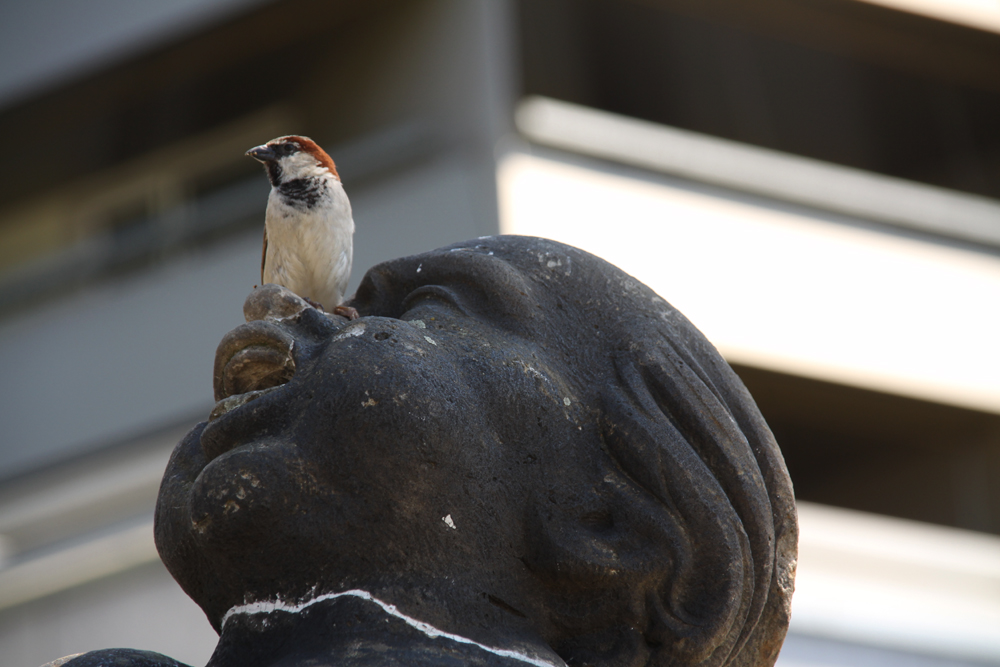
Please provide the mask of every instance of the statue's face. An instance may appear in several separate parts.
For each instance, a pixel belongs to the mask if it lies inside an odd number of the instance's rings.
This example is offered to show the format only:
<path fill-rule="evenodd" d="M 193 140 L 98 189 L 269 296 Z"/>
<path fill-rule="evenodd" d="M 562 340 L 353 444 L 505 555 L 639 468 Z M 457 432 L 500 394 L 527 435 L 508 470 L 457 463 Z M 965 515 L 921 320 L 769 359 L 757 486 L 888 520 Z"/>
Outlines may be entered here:
<path fill-rule="evenodd" d="M 306 595 L 312 585 L 327 589 L 379 586 L 474 573 L 504 585 L 527 576 L 521 563 L 526 508 L 558 475 L 552 471 L 582 466 L 567 450 L 587 430 L 584 405 L 560 342 L 560 318 L 550 317 L 523 274 L 485 249 L 473 248 L 397 260 L 370 271 L 353 304 L 363 317 L 345 325 L 307 308 L 290 317 L 252 322 L 231 332 L 220 346 L 216 363 L 216 398 L 222 400 L 207 425 L 198 425 L 178 447 L 167 469 L 158 506 L 157 541 L 166 565 L 214 621 L 231 606 L 252 599 Z M 288 293 L 283 306 L 257 297 L 259 315 L 287 315 Z"/>
<path fill-rule="evenodd" d="M 491 623 L 476 604 L 449 606 L 449 601 L 487 601 L 519 617 L 572 662 L 703 664 L 719 646 L 728 651 L 752 631 L 745 654 L 776 650 L 786 626 L 796 537 L 792 489 L 773 438 L 736 376 L 697 330 L 658 296 L 617 269 L 577 249 L 541 239 L 498 237 L 385 263 L 369 271 L 351 303 L 363 317 L 353 322 L 326 316 L 275 285 L 256 290 L 247 301 L 248 322 L 223 338 L 214 367 L 217 408 L 178 445 L 166 471 L 157 505 L 156 542 L 166 566 L 218 629 L 224 613 L 239 604 L 360 588 L 421 612 L 421 620 L 445 628 L 458 619 L 481 628 Z M 604 659 L 612 643 L 620 659 Z"/>

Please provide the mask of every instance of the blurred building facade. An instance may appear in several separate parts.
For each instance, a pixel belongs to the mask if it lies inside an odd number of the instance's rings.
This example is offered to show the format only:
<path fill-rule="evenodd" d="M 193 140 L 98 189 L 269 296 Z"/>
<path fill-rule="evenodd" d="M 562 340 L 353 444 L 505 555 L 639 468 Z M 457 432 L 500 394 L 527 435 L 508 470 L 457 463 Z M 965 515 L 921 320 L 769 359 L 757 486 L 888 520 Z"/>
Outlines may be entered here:
<path fill-rule="evenodd" d="M 214 346 L 241 319 L 242 300 L 257 281 L 266 178 L 243 151 L 282 133 L 308 134 L 332 153 L 352 200 L 357 224 L 354 283 L 378 261 L 485 234 L 520 233 L 554 237 L 603 256 L 649 284 L 702 328 L 744 378 L 781 444 L 801 503 L 801 557 L 791 633 L 778 665 L 1000 665 L 1000 213 L 1000 7 L 972 0 L 756 0 L 237 0 L 82 3 L 9 1 L 0 8 L 0 123 L 8 150 L 0 182 L 0 647 L 4 664 L 30 667 L 70 653 L 117 645 L 156 650 L 196 665 L 208 660 L 216 635 L 164 570 L 152 546 L 152 510 L 166 458 L 181 435 L 210 411 Z"/>

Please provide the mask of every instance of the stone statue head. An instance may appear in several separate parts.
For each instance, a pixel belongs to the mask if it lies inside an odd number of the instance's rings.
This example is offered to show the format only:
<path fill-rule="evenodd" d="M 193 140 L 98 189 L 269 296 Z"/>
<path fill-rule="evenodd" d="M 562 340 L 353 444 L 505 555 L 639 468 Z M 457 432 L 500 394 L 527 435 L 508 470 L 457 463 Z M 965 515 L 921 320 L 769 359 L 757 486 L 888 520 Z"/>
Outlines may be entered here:
<path fill-rule="evenodd" d="M 777 445 L 743 384 L 702 334 L 661 297 L 614 266 L 578 249 L 543 239 L 502 236 L 484 238 L 377 265 L 366 274 L 351 304 L 363 317 L 352 322 L 321 313 L 276 285 L 257 289 L 246 301 L 247 323 L 227 335 L 218 349 L 215 371 L 216 410 L 177 446 L 164 477 L 157 509 L 156 542 L 164 563 L 217 630 L 265 633 L 320 599 L 333 604 L 345 592 L 379 601 L 380 608 L 483 647 L 509 646 L 541 664 L 616 665 L 771 665 L 787 628 L 795 558 L 796 528 L 792 489 Z"/>

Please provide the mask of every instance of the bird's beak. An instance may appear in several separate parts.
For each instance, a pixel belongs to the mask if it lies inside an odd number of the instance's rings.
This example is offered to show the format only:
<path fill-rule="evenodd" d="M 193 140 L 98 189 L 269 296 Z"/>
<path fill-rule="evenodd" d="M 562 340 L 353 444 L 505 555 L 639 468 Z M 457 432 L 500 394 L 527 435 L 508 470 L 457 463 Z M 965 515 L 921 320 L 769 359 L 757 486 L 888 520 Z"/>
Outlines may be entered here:
<path fill-rule="evenodd" d="M 262 145 L 251 149 L 245 154 L 263 163 L 274 161 L 277 157 L 274 151 L 268 145 Z"/>

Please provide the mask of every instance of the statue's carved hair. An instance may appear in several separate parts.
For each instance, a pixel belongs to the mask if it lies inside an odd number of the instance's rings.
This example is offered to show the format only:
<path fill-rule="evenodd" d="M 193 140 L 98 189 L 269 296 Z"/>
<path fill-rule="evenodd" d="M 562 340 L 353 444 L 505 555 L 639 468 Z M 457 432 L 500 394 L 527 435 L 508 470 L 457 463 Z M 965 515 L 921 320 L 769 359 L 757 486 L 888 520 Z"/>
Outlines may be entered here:
<path fill-rule="evenodd" d="M 659 665 L 752 666 L 773 664 L 787 628 L 796 553 L 797 532 L 792 487 L 776 442 L 745 387 L 718 352 L 686 318 L 645 286 L 593 255 L 551 241 L 500 237 L 486 245 L 532 277 L 535 297 L 544 308 L 557 308 L 564 321 L 585 330 L 563 342 L 586 368 L 582 391 L 591 388 L 602 471 L 591 483 L 594 501 L 548 505 L 529 522 L 536 547 L 528 562 L 551 591 L 551 621 L 558 650 L 571 665 Z M 601 336 L 580 322 L 600 322 Z"/>

